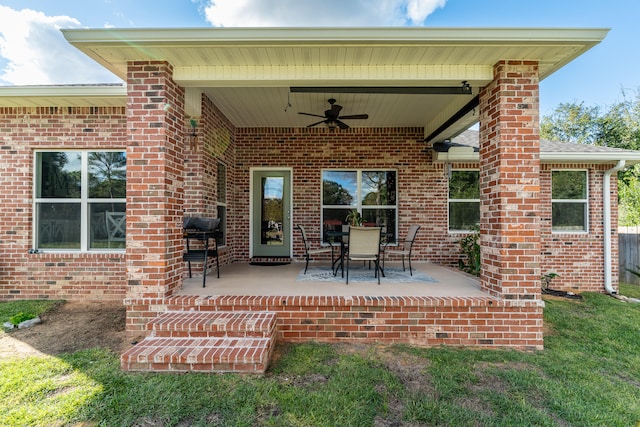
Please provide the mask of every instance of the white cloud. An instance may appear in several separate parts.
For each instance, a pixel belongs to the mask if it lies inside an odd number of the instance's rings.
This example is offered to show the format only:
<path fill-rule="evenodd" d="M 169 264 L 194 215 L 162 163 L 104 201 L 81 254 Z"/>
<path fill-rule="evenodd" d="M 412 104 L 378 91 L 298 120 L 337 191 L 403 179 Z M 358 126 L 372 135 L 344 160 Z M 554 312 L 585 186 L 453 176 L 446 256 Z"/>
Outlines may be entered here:
<path fill-rule="evenodd" d="M 296 27 L 381 26 L 422 25 L 425 19 L 439 7 L 443 7 L 447 0 L 385 0 L 373 2 L 369 0 L 325 0 L 321 2 L 300 0 L 211 0 L 209 5 L 205 7 L 206 19 L 215 26 L 224 27 Z"/>
<path fill-rule="evenodd" d="M 66 16 L 47 16 L 40 12 L 27 9 L 19 11 L 0 5 L 0 55 L 3 59 L 0 71 L 0 85 L 12 85 L 100 83 L 119 82 L 116 77 L 68 43 L 60 31 L 61 28 L 76 28 L 81 25 L 77 20 Z"/>
<path fill-rule="evenodd" d="M 446 0 L 407 0 L 407 15 L 413 24 L 420 25 L 431 14 L 439 7 L 441 8 L 445 6 Z"/>

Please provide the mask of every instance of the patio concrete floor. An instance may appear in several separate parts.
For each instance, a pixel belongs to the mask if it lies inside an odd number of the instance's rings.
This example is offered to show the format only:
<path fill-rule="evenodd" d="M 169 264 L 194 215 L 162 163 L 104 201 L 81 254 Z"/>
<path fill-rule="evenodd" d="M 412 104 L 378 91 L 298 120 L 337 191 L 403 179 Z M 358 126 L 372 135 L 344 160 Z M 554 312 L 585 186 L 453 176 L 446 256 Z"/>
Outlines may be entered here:
<path fill-rule="evenodd" d="M 414 269 L 436 280 L 438 282 L 385 283 L 385 278 L 381 277 L 381 284 L 351 282 L 347 285 L 343 280 L 339 282 L 326 282 L 296 281 L 296 277 L 304 268 L 304 262 L 293 262 L 291 264 L 267 266 L 236 263 L 221 267 L 219 280 L 216 276 L 215 270 L 211 268 L 206 281 L 206 287 L 202 288 L 202 276 L 183 280 L 183 288 L 174 295 L 218 296 L 222 295 L 271 296 L 418 296 L 441 297 L 487 297 L 487 293 L 481 290 L 478 279 L 453 268 L 445 267 L 429 262 L 413 262 Z M 387 262 L 386 267 L 401 267 L 401 263 Z M 310 267 L 319 264 L 310 263 Z"/>

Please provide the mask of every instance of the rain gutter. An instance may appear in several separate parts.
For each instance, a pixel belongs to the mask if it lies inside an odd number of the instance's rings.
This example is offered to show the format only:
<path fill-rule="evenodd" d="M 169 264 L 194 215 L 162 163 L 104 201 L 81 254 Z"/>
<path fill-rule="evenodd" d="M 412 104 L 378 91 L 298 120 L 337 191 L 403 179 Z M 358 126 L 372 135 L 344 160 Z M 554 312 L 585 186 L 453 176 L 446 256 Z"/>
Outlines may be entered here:
<path fill-rule="evenodd" d="M 613 289 L 612 282 L 612 270 L 611 261 L 612 257 L 611 216 L 611 196 L 610 192 L 611 188 L 611 184 L 610 179 L 612 174 L 622 170 L 625 166 L 626 160 L 619 160 L 616 166 L 606 171 L 603 178 L 603 200 L 604 222 L 604 284 L 606 292 L 611 295 L 614 295 L 618 292 Z"/>

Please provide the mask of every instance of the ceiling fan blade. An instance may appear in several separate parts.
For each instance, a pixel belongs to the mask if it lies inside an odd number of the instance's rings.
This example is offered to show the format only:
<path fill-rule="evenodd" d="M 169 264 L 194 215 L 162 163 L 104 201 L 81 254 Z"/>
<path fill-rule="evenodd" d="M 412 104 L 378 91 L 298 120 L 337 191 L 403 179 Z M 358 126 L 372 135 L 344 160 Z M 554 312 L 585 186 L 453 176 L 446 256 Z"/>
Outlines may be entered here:
<path fill-rule="evenodd" d="M 302 112 L 297 113 L 301 115 L 305 115 L 309 116 L 325 118 L 325 116 L 323 116 L 315 114 L 308 113 Z"/>
<path fill-rule="evenodd" d="M 308 128 L 311 127 L 318 125 L 322 123 L 324 123 L 328 120 L 324 120 L 308 125 L 307 126 Z"/>
<path fill-rule="evenodd" d="M 336 124 L 341 128 L 339 129 L 347 129 L 350 127 L 347 124 L 339 120 L 336 120 Z"/>
<path fill-rule="evenodd" d="M 356 114 L 358 115 L 354 115 L 342 116 L 339 118 L 343 119 L 368 119 L 368 114 Z"/>

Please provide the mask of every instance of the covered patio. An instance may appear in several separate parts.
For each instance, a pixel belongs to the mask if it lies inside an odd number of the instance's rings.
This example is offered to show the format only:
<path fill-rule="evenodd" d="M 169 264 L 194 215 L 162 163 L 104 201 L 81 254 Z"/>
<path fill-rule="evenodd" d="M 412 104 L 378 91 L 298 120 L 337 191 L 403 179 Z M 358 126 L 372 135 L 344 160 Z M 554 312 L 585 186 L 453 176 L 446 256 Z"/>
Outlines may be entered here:
<path fill-rule="evenodd" d="M 268 355 L 274 341 L 346 341 L 543 349 L 543 325 L 540 286 L 541 269 L 542 203 L 539 130 L 539 82 L 601 41 L 606 29 L 387 28 L 299 29 L 200 29 L 64 30 L 68 41 L 127 81 L 127 230 L 126 261 L 127 289 L 127 331 L 132 335 L 151 335 L 150 353 L 167 353 L 167 341 L 157 340 L 157 325 L 179 313 L 180 324 L 169 319 L 171 339 L 186 339 L 171 347 L 176 360 L 142 357 L 136 349 L 121 360 L 127 369 L 174 370 L 212 369 L 208 360 L 197 366 L 180 356 L 193 348 L 190 339 L 235 314 L 244 316 L 240 334 L 270 316 L 262 355 Z M 414 224 L 423 227 L 414 252 L 417 270 L 434 280 L 408 283 L 352 283 L 297 280 L 303 249 L 293 230 L 304 225 L 311 237 L 327 244 L 328 223 L 346 221 L 345 214 L 356 209 L 365 222 L 377 225 L 398 242 Z M 220 279 L 209 277 L 203 290 L 200 279 L 184 280 L 182 225 L 184 216 L 219 217 L 223 228 Z M 452 169 L 477 169 L 478 195 L 471 203 L 478 217 L 458 229 L 450 223 L 450 176 Z M 479 122 L 479 154 L 478 163 L 437 161 L 433 144 L 450 140 Z M 480 222 L 481 273 L 478 280 L 441 265 L 456 266 L 460 253 L 459 238 Z M 293 261 L 289 266 L 257 266 L 250 263 L 273 257 Z M 201 351 L 215 353 L 219 342 L 212 338 Z M 250 353 L 253 338 L 243 337 Z M 246 369 L 240 361 L 232 369 Z"/>
<path fill-rule="evenodd" d="M 403 297 L 488 297 L 487 293 L 482 290 L 478 279 L 459 270 L 429 262 L 415 262 L 413 266 L 415 280 L 404 281 L 409 275 L 408 269 L 401 282 L 383 277 L 379 286 L 373 276 L 373 269 L 368 281 L 351 281 L 347 286 L 339 271 L 335 280 L 313 281 L 314 267 L 329 267 L 320 263 L 310 263 L 308 274 L 311 280 L 303 276 L 304 262 L 294 262 L 283 265 L 252 265 L 248 263 L 235 263 L 222 267 L 220 278 L 216 278 L 216 271 L 209 270 L 205 288 L 200 277 L 187 278 L 183 282 L 182 288 L 175 295 L 186 295 L 209 296 L 213 295 L 274 296 L 338 296 L 343 297 L 358 296 Z M 402 263 L 386 263 L 387 269 L 402 270 Z M 433 280 L 419 281 L 422 276 Z"/>

